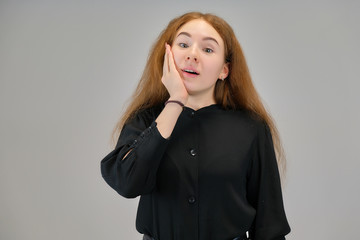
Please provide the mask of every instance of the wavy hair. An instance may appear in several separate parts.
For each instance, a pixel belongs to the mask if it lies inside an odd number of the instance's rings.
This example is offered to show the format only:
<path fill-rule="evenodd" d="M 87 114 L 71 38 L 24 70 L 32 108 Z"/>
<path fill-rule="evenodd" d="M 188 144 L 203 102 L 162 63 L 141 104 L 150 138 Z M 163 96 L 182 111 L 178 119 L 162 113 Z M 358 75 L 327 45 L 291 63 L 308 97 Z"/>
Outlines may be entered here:
<path fill-rule="evenodd" d="M 246 109 L 256 114 L 269 126 L 272 136 L 277 159 L 281 176 L 284 177 L 286 169 L 286 161 L 278 130 L 273 119 L 262 103 L 261 98 L 254 87 L 244 55 L 241 47 L 230 25 L 223 19 L 213 14 L 205 14 L 198 12 L 188 12 L 170 21 L 167 27 L 161 32 L 150 51 L 145 68 L 137 87 L 131 98 L 130 103 L 121 118 L 117 123 L 112 132 L 112 141 L 114 146 L 124 124 L 140 110 L 164 103 L 169 98 L 169 94 L 161 81 L 163 70 L 163 61 L 165 53 L 164 43 L 172 44 L 176 33 L 183 25 L 192 20 L 201 19 L 207 22 L 217 31 L 224 41 L 225 51 L 225 61 L 229 63 L 229 73 L 225 81 L 218 80 L 216 83 L 214 93 L 216 103 L 221 105 L 226 109 Z"/>

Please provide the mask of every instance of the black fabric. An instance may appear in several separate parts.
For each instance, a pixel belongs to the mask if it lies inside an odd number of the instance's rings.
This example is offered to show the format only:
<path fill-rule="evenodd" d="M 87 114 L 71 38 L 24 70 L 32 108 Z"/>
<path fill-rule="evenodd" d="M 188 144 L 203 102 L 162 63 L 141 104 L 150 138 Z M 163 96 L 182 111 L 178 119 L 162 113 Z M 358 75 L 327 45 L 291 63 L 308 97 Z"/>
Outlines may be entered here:
<path fill-rule="evenodd" d="M 128 198 L 140 197 L 136 221 L 136 228 L 138 232 L 152 236 L 157 240 L 230 240 L 243 235 L 251 228 L 252 240 L 282 240 L 291 231 L 284 211 L 280 180 L 270 129 L 266 124 L 254 115 L 244 110 L 226 110 L 215 104 L 196 110 L 185 107 L 178 120 L 170 138 L 165 140 L 158 131 L 155 120 L 163 106 L 156 107 L 139 112 L 134 118 L 124 125 L 115 149 L 108 154 L 101 162 L 101 173 L 106 182 L 122 196 Z"/>
<path fill-rule="evenodd" d="M 148 235 L 144 234 L 143 237 L 143 239 L 141 240 L 155 240 L 155 239 Z"/>
<path fill-rule="evenodd" d="M 252 240 L 246 236 L 248 235 L 243 235 L 245 236 L 240 236 L 233 239 L 231 240 Z M 152 237 L 146 234 L 144 234 L 142 240 L 157 240 Z"/>

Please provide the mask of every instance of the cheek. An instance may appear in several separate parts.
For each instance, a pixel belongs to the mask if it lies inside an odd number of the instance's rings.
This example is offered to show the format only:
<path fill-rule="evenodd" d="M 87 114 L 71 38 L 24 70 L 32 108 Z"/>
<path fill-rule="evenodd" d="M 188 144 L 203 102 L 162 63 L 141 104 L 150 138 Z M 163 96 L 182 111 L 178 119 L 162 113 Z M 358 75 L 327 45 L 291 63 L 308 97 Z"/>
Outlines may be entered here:
<path fill-rule="evenodd" d="M 209 61 L 208 64 L 209 73 L 211 72 L 212 75 L 217 75 L 221 73 L 219 72 L 221 72 L 223 68 L 223 64 L 222 61 Z"/>
<path fill-rule="evenodd" d="M 177 66 L 179 66 L 181 59 L 181 55 L 178 51 L 174 50 L 172 51 L 173 55 L 174 61 Z"/>

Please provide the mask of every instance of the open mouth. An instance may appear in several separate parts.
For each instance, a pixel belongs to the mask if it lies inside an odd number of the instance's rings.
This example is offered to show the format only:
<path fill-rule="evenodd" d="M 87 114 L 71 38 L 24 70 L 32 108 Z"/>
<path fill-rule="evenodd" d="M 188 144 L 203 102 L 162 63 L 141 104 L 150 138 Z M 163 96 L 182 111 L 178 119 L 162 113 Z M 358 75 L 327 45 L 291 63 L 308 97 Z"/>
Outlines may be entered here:
<path fill-rule="evenodd" d="M 195 75 L 199 75 L 199 73 L 193 70 L 191 70 L 185 69 L 181 71 L 188 73 Z"/>

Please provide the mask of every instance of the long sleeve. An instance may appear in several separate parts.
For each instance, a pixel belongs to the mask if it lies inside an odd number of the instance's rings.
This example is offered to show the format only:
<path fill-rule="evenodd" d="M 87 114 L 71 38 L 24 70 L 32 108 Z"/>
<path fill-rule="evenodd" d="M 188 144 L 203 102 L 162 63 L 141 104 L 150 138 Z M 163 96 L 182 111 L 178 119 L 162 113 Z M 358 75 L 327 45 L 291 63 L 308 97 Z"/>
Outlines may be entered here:
<path fill-rule="evenodd" d="M 164 139 L 158 131 L 155 120 L 163 109 L 163 105 L 145 110 L 138 114 L 123 127 L 115 149 L 101 161 L 101 173 L 106 182 L 122 196 L 132 198 L 140 195 L 135 227 L 139 233 L 146 234 L 158 240 L 184 239 L 189 240 L 219 240 L 242 239 L 246 231 L 250 230 L 251 240 L 284 240 L 286 235 L 290 230 L 284 211 L 280 180 L 270 129 L 256 115 L 244 109 L 235 110 L 226 110 L 221 105 L 216 104 L 196 110 L 185 106 L 177 121 L 170 138 Z"/>
<path fill-rule="evenodd" d="M 253 233 L 254 240 L 281 240 L 285 239 L 285 235 L 290 232 L 290 228 L 284 210 L 281 186 L 277 163 L 273 145 L 271 133 L 269 127 L 264 123 L 258 127 L 258 135 L 254 145 L 255 152 L 249 174 L 248 184 L 248 200 L 256 210 L 256 216 L 253 225 L 252 233 Z"/>
<path fill-rule="evenodd" d="M 105 181 L 115 190 L 121 195 L 127 198 L 134 198 L 142 194 L 150 193 L 156 185 L 156 174 L 162 158 L 167 146 L 168 141 L 162 137 L 157 128 L 154 116 L 148 116 L 152 114 L 142 112 L 137 115 L 124 126 L 121 132 L 117 143 L 115 149 L 106 156 L 101 162 L 101 173 Z M 124 159 L 124 157 L 130 150 L 130 152 Z"/>

